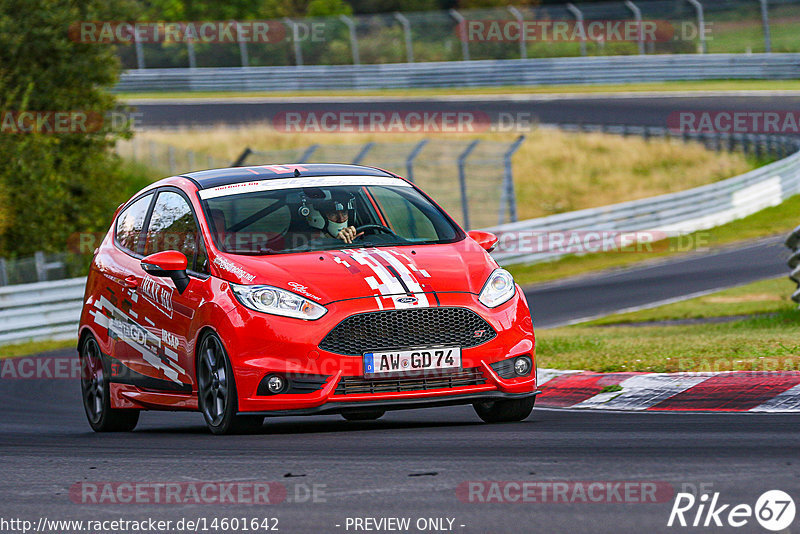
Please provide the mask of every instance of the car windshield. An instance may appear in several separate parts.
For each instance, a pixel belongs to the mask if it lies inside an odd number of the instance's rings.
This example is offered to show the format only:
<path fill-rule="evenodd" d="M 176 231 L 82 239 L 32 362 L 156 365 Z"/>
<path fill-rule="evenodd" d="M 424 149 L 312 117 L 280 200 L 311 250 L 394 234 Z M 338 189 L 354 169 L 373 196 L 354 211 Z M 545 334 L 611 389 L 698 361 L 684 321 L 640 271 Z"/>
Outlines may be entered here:
<path fill-rule="evenodd" d="M 201 191 L 205 213 L 217 247 L 226 253 L 257 255 L 396 245 L 413 245 L 452 242 L 462 238 L 462 234 L 443 212 L 407 183 L 397 179 L 378 184 L 329 185 L 325 183 L 348 181 L 320 179 L 305 187 L 277 188 L 277 184 L 258 182 L 251 186 L 245 185 Z"/>

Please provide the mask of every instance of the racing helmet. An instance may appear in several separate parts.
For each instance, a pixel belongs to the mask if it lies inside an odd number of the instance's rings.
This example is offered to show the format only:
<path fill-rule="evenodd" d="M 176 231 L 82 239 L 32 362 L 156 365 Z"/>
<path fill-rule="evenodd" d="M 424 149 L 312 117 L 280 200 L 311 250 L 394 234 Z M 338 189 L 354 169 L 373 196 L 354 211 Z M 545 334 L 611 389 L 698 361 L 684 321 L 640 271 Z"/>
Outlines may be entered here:
<path fill-rule="evenodd" d="M 345 191 L 325 190 L 318 188 L 306 188 L 299 211 L 300 215 L 304 217 L 310 227 L 327 232 L 330 236 L 335 237 L 355 219 L 355 199 L 353 195 Z M 336 211 L 347 211 L 347 219 L 342 222 L 338 222 L 328 219 L 326 215 Z"/>

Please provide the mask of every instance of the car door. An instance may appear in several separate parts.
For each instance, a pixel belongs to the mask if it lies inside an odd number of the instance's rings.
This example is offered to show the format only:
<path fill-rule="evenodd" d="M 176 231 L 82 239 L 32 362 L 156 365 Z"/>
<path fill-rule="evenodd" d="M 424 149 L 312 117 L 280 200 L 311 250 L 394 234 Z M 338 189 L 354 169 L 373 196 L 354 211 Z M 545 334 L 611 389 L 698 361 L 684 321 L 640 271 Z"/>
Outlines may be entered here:
<path fill-rule="evenodd" d="M 120 213 L 115 221 L 113 241 L 113 246 L 98 262 L 100 271 L 104 276 L 104 286 L 96 305 L 99 309 L 95 317 L 102 317 L 102 324 L 107 327 L 111 358 L 109 372 L 116 382 L 126 382 L 140 370 L 134 368 L 141 359 L 140 354 L 141 348 L 146 344 L 147 332 L 140 323 L 140 307 L 137 290 L 141 277 L 140 259 L 144 244 L 143 232 L 155 195 L 150 192 L 130 202 Z"/>
<path fill-rule="evenodd" d="M 138 275 L 142 278 L 137 289 L 141 300 L 142 318 L 153 335 L 150 353 L 142 353 L 143 361 L 151 366 L 151 375 L 162 382 L 163 389 L 175 389 L 190 392 L 194 374 L 194 349 L 191 342 L 198 309 L 201 303 L 211 298 L 206 251 L 199 228 L 197 218 L 185 193 L 176 187 L 165 187 L 158 191 L 145 233 L 144 256 L 168 250 L 177 250 L 183 253 L 187 258 L 190 283 L 183 293 L 179 292 L 170 278 L 150 276 L 139 267 Z"/>

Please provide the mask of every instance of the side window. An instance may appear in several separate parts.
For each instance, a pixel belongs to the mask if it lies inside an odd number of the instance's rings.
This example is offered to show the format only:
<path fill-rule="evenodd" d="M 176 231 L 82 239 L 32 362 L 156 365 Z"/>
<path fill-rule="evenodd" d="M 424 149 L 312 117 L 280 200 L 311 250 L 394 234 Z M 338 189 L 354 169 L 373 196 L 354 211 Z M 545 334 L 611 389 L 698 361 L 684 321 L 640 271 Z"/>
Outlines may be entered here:
<path fill-rule="evenodd" d="M 139 253 L 141 249 L 140 244 L 140 236 L 146 215 L 153 196 L 151 193 L 137 200 L 122 211 L 117 219 L 115 234 L 118 245 L 129 252 L 134 253 Z"/>
<path fill-rule="evenodd" d="M 146 234 L 145 255 L 168 250 L 177 250 L 185 254 L 188 261 L 189 269 L 199 273 L 207 272 L 206 253 L 190 206 L 183 196 L 173 191 L 163 191 L 158 195 Z"/>
<path fill-rule="evenodd" d="M 369 190 L 379 204 L 388 223 L 398 235 L 407 239 L 435 240 L 439 238 L 436 230 L 430 219 L 416 206 L 396 192 L 384 187 L 374 187 Z"/>

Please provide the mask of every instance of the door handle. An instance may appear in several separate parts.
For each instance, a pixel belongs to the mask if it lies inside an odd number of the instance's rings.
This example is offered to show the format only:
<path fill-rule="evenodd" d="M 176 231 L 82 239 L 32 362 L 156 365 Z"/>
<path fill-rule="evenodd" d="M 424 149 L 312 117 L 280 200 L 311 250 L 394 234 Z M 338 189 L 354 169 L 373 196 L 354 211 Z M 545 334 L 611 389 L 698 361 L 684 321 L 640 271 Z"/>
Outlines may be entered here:
<path fill-rule="evenodd" d="M 135 289 L 139 284 L 139 279 L 134 276 L 131 275 L 126 277 L 123 280 L 123 286 L 130 289 Z"/>

